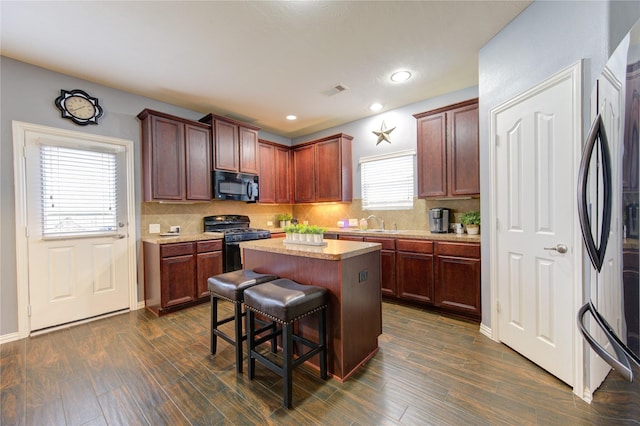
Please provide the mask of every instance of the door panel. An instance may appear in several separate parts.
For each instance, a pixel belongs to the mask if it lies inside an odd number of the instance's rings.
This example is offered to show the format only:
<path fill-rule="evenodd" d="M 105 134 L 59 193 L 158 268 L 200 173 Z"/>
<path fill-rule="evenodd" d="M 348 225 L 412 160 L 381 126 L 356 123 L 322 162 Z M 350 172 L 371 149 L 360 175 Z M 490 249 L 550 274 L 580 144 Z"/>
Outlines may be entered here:
<path fill-rule="evenodd" d="M 573 69 L 553 77 L 494 112 L 496 177 L 495 181 L 497 232 L 497 283 L 498 339 L 569 384 L 573 384 L 574 374 L 573 334 L 575 329 L 574 272 L 575 187 L 573 166 L 575 135 L 579 133 L 577 114 L 574 76 Z M 553 249 L 559 244 L 567 245 L 565 254 Z"/>
<path fill-rule="evenodd" d="M 88 140 L 42 136 L 35 133 L 29 133 L 25 141 L 27 212 L 27 230 L 29 304 L 31 308 L 30 329 L 34 331 L 129 308 L 130 276 L 126 189 L 127 179 L 124 150 L 97 143 L 93 144 Z M 40 149 L 42 145 L 64 146 L 90 150 L 116 150 L 118 229 L 94 235 L 68 235 L 54 238 L 43 236 L 40 166 Z"/>

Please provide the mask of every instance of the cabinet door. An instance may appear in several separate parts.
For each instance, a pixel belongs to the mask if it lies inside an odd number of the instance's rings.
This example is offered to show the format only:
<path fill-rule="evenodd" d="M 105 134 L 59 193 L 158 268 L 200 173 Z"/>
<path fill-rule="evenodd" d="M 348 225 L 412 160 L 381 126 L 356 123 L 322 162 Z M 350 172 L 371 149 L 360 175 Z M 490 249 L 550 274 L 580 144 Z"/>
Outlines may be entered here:
<path fill-rule="evenodd" d="M 199 127 L 185 125 L 186 174 L 186 199 L 208 201 L 212 200 L 210 153 L 210 131 Z"/>
<path fill-rule="evenodd" d="M 475 195 L 480 193 L 479 176 L 479 150 L 478 127 L 478 103 L 449 111 L 447 117 L 449 134 L 447 151 L 448 165 L 448 193 L 452 196 Z"/>
<path fill-rule="evenodd" d="M 213 251 L 211 252 L 197 253 L 197 270 L 196 293 L 196 298 L 209 297 L 208 282 L 208 278 L 223 273 L 223 262 L 222 251 Z"/>
<path fill-rule="evenodd" d="M 275 147 L 268 144 L 261 143 L 258 145 L 259 171 L 259 203 L 276 203 L 276 165 L 274 160 L 275 156 Z"/>
<path fill-rule="evenodd" d="M 481 311 L 480 298 L 480 273 L 481 271 L 479 259 L 439 255 L 437 258 L 437 275 L 435 289 L 435 301 L 436 305 L 453 310 L 457 311 L 463 314 L 472 314 L 475 318 L 480 318 Z"/>
<path fill-rule="evenodd" d="M 163 308 L 169 307 L 194 300 L 195 288 L 195 262 L 193 254 L 162 258 L 161 265 L 161 304 Z"/>
<path fill-rule="evenodd" d="M 152 116 L 152 159 L 151 164 L 152 172 L 152 198 L 160 200 L 185 200 L 185 163 L 184 130 L 184 124 L 166 118 Z"/>
<path fill-rule="evenodd" d="M 218 120 L 215 120 L 214 131 L 214 166 L 216 170 L 222 170 L 238 172 L 239 168 L 238 126 L 234 124 Z"/>
<path fill-rule="evenodd" d="M 340 145 L 340 139 L 333 139 L 315 144 L 316 153 L 315 151 L 316 180 L 315 184 L 316 198 L 316 202 L 337 201 L 342 201 L 342 165 Z"/>
<path fill-rule="evenodd" d="M 418 170 L 418 197 L 439 197 L 447 195 L 447 164 L 446 141 L 446 113 L 442 112 L 437 114 L 426 116 L 418 120 L 418 138 L 417 152 L 418 156 L 417 160 Z"/>
<path fill-rule="evenodd" d="M 239 156 L 240 160 L 239 167 L 239 171 L 242 173 L 258 174 L 258 133 L 257 131 L 240 126 L 239 129 Z"/>
<path fill-rule="evenodd" d="M 381 292 L 383 295 L 396 296 L 397 289 L 396 288 L 396 252 L 391 250 L 381 250 Z"/>
<path fill-rule="evenodd" d="M 403 299 L 426 303 L 433 303 L 433 254 L 431 254 L 397 251 L 397 272 L 398 296 Z"/>
<path fill-rule="evenodd" d="M 315 201 L 315 153 L 315 149 L 314 145 L 310 145 L 299 148 L 293 150 L 293 168 L 294 202 L 298 203 L 311 202 Z"/>
<path fill-rule="evenodd" d="M 275 147 L 274 157 L 275 163 L 275 203 L 290 204 L 291 202 L 291 194 L 290 151 L 289 147 Z"/>

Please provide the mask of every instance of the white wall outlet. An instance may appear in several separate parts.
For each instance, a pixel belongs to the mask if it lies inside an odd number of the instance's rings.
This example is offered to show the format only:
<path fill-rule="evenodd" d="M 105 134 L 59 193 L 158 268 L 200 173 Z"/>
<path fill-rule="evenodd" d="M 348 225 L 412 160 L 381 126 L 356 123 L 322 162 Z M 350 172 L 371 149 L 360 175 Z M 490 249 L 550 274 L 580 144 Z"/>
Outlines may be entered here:
<path fill-rule="evenodd" d="M 160 232 L 160 224 L 149 224 L 149 233 L 152 234 L 159 234 Z"/>
<path fill-rule="evenodd" d="M 304 225 L 308 225 L 310 223 L 306 220 L 304 220 L 303 223 Z"/>
<path fill-rule="evenodd" d="M 273 226 L 273 221 L 267 221 L 267 226 Z"/>
<path fill-rule="evenodd" d="M 180 233 L 180 226 L 170 226 L 170 228 L 169 232 L 174 233 Z"/>
<path fill-rule="evenodd" d="M 352 227 L 358 227 L 359 223 L 358 219 L 349 219 L 349 226 Z"/>

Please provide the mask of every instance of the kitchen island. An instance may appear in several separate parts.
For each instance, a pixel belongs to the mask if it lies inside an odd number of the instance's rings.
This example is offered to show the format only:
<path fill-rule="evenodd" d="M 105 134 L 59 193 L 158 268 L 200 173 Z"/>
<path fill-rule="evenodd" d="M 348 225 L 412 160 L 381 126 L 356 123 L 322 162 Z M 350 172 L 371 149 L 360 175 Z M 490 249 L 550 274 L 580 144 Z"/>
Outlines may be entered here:
<path fill-rule="evenodd" d="M 267 273 L 290 279 L 301 284 L 320 286 L 327 289 L 329 295 L 328 318 L 328 372 L 339 381 L 344 381 L 378 351 L 378 337 L 382 332 L 380 277 L 381 273 L 380 254 L 381 245 L 377 243 L 329 240 L 322 246 L 311 246 L 287 243 L 282 238 L 241 242 L 243 267 L 259 273 Z M 303 318 L 299 323 L 298 333 L 312 340 L 317 339 L 316 322 L 311 318 Z M 317 367 L 317 356 L 309 361 Z"/>

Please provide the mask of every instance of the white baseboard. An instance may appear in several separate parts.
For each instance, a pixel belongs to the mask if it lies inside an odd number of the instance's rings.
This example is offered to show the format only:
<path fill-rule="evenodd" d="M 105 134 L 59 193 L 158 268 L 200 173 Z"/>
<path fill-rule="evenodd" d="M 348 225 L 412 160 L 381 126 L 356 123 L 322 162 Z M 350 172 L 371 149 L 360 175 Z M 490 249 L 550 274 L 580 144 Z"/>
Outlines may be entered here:
<path fill-rule="evenodd" d="M 21 339 L 22 337 L 19 332 L 15 332 L 13 333 L 6 334 L 4 335 L 0 335 L 0 345 L 14 341 Z"/>
<path fill-rule="evenodd" d="M 479 328 L 480 333 L 493 340 L 492 333 L 492 329 L 483 323 L 480 324 L 480 330 Z"/>

